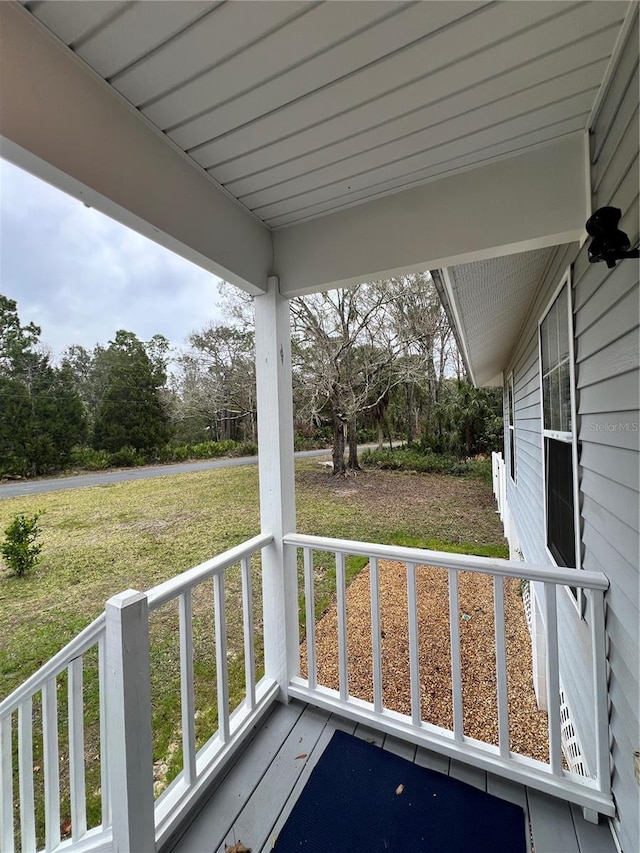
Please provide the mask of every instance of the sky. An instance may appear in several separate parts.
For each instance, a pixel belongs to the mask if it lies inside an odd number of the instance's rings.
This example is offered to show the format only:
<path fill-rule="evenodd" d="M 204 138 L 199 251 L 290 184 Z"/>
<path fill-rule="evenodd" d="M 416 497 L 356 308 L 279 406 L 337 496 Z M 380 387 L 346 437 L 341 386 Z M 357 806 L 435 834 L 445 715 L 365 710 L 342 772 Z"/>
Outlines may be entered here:
<path fill-rule="evenodd" d="M 205 327 L 209 321 L 223 322 L 219 307 L 218 278 L 4 160 L 0 160 L 0 293 L 16 301 L 21 323 L 34 322 L 42 328 L 41 340 L 56 359 L 71 343 L 91 347 L 98 343 L 106 345 L 120 328 L 132 331 L 145 342 L 157 333 L 165 335 L 174 346 L 182 347 L 189 332 Z"/>

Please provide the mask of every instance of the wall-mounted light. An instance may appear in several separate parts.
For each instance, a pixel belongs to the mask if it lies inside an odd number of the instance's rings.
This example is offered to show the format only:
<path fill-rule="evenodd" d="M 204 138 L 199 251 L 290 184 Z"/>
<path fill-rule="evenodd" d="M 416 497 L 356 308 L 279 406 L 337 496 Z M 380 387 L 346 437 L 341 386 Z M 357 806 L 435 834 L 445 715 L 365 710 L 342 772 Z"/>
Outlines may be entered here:
<path fill-rule="evenodd" d="M 640 252 L 637 248 L 630 250 L 630 241 L 626 233 L 620 230 L 618 226 L 622 214 L 620 209 L 608 206 L 598 209 L 586 222 L 586 230 L 593 238 L 588 248 L 589 261 L 593 263 L 605 261 L 608 268 L 614 268 L 618 260 L 640 257 Z"/>

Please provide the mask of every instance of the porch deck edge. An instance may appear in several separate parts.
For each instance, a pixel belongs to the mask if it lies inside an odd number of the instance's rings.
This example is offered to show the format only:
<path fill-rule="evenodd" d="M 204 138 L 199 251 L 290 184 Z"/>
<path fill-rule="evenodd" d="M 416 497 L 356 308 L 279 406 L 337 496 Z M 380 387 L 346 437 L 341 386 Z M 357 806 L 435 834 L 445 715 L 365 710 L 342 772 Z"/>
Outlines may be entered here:
<path fill-rule="evenodd" d="M 226 766 L 243 747 L 246 740 L 256 726 L 260 724 L 277 699 L 280 685 L 265 677 L 257 686 L 257 699 L 255 708 L 241 716 L 231 738 L 221 749 L 216 750 L 215 755 L 207 762 L 208 756 L 204 755 L 202 760 L 207 765 L 194 784 L 188 787 L 180 785 L 180 776 L 175 780 L 176 786 L 175 790 L 167 789 L 166 796 L 156 801 L 156 848 L 160 849 L 164 846 L 181 824 L 188 820 L 190 810 L 198 805 L 200 799 L 216 776 L 222 773 Z M 203 753 L 208 748 L 204 746 Z"/>
<path fill-rule="evenodd" d="M 288 692 L 289 696 L 360 723 L 368 725 L 386 733 L 471 765 L 531 788 L 593 810 L 607 817 L 615 816 L 615 805 L 612 799 L 594 788 L 590 788 L 570 779 L 551 777 L 534 768 L 521 768 L 496 756 L 482 753 L 471 745 L 439 737 L 425 728 L 418 728 L 396 716 L 376 712 L 364 702 L 345 702 L 326 688 L 309 689 L 299 678 L 289 684 Z"/>

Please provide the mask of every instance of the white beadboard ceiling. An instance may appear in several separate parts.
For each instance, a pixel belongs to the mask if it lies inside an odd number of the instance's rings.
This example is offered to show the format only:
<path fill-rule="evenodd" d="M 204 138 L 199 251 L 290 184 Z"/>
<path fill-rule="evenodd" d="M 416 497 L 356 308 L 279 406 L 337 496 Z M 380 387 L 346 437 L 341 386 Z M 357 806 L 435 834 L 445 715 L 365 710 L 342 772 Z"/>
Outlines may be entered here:
<path fill-rule="evenodd" d="M 516 343 L 515 335 L 525 322 L 532 300 L 556 249 L 552 247 L 447 268 L 450 290 L 448 295 L 455 304 L 458 322 L 454 322 L 459 336 L 464 342 L 474 380 L 479 386 L 500 383 L 500 375 Z"/>
<path fill-rule="evenodd" d="M 280 228 L 466 169 L 585 129 L 628 6 L 627 2 L 468 2 L 464 0 L 304 2 L 167 0 L 134 2 L 104 0 L 33 0 L 22 5 L 241 203 L 271 228 Z"/>

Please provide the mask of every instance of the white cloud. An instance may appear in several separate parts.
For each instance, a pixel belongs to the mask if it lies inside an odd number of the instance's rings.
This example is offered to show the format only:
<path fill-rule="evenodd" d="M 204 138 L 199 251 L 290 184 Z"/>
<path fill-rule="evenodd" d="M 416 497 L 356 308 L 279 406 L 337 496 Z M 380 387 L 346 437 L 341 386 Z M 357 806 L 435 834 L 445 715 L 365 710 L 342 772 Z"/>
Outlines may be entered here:
<path fill-rule="evenodd" d="M 145 341 L 157 332 L 163 334 L 175 345 L 181 345 L 191 330 L 203 327 L 209 320 L 223 321 L 218 304 L 218 278 L 14 166 L 0 159 L 0 292 L 17 301 L 21 322 L 33 321 L 42 327 L 42 340 L 57 355 L 68 345 L 75 343 L 91 346 L 98 342 L 105 344 L 121 328 L 132 331 Z"/>

